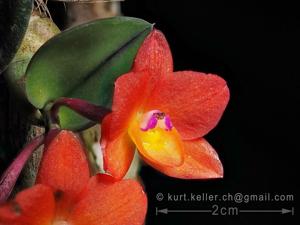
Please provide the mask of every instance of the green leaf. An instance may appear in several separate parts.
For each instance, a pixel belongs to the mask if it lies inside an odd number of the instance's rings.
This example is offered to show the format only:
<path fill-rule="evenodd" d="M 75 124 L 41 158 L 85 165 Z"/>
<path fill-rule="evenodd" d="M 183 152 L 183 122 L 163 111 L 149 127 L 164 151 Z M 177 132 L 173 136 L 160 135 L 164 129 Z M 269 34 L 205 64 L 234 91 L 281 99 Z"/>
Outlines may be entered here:
<path fill-rule="evenodd" d="M 0 63 L 0 74 L 4 70 L 13 58 L 17 51 L 23 38 L 26 31 L 33 5 L 33 0 L 1 0 L 0 3 Z"/>
<path fill-rule="evenodd" d="M 59 97 L 67 97 L 80 98 L 105 107 L 111 107 L 114 83 L 116 78 L 130 70 L 135 56 L 139 47 L 147 35 L 151 31 L 152 25 L 147 22 L 137 18 L 121 17 L 114 18 L 104 19 L 91 22 L 65 31 L 51 39 L 43 46 L 39 50 L 34 56 L 30 63 L 26 72 L 26 90 L 29 101 L 36 107 L 42 109 Z M 63 129 L 79 130 L 92 125 L 91 121 L 87 120 L 68 108 L 62 107 L 59 112 L 60 124 Z"/>

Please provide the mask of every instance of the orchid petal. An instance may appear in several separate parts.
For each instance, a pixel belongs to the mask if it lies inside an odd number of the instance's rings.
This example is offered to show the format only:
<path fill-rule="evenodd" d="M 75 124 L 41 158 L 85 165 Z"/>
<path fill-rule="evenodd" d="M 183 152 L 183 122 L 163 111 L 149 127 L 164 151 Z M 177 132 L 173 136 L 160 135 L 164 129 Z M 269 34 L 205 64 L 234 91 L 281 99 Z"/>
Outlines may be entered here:
<path fill-rule="evenodd" d="M 106 175 L 98 175 L 91 178 L 87 186 L 80 195 L 79 199 L 72 212 L 68 220 L 72 225 L 142 225 L 144 222 L 145 216 L 147 209 L 147 198 L 141 186 L 137 181 L 131 180 L 123 180 L 116 182 L 110 177 Z"/>
<path fill-rule="evenodd" d="M 84 149 L 81 144 L 78 138 L 71 131 L 61 130 L 56 136 L 52 137 L 48 136 L 45 143 L 45 148 L 43 157 L 41 162 L 39 171 L 37 177 L 37 182 L 51 187 L 55 190 L 61 191 L 62 192 L 70 197 L 74 197 L 80 192 L 87 182 L 90 176 L 88 163 L 85 154 Z"/>
<path fill-rule="evenodd" d="M 103 150 L 104 170 L 116 179 L 122 179 L 126 174 L 130 166 L 134 156 L 135 148 L 127 133 L 124 133 L 117 138 L 113 141 L 112 142 L 102 143 L 101 146 Z"/>
<path fill-rule="evenodd" d="M 202 179 L 223 178 L 223 168 L 219 158 L 216 152 L 213 148 L 204 138 L 201 138 L 196 140 L 190 141 L 184 141 L 185 158 L 184 162 L 181 166 L 175 167 L 169 167 L 161 166 L 155 163 L 150 162 L 145 159 L 149 164 L 164 174 L 173 177 L 184 179 Z"/>
<path fill-rule="evenodd" d="M 55 211 L 55 203 L 53 193 L 50 187 L 40 184 L 36 185 L 17 194 L 16 198 L 12 201 L 7 203 L 0 207 L 0 224 L 3 225 L 52 225 L 52 223 Z"/>
<path fill-rule="evenodd" d="M 133 71 L 135 72 L 148 71 L 150 75 L 150 80 L 158 78 L 158 79 L 162 76 L 170 75 L 173 71 L 173 64 L 172 55 L 167 41 L 163 33 L 155 29 L 147 37 L 144 41 L 139 50 L 135 59 L 133 67 Z"/>
<path fill-rule="evenodd" d="M 177 72 L 171 77 L 162 81 L 153 92 L 147 103 L 146 110 L 158 109 L 169 115 L 173 124 L 181 135 L 183 139 L 189 140 L 201 137 L 206 134 L 217 125 L 222 115 L 229 100 L 229 90 L 224 80 L 220 77 L 216 75 L 199 73 L 200 72 L 185 71 Z"/>

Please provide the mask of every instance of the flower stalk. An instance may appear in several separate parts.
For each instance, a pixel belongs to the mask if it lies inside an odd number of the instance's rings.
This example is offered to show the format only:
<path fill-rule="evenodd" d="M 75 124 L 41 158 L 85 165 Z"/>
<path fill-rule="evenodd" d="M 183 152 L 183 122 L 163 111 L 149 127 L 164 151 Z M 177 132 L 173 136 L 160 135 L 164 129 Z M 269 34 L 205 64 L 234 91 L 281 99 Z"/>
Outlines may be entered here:
<path fill-rule="evenodd" d="M 22 170 L 27 161 L 35 150 L 41 145 L 43 144 L 44 139 L 44 135 L 41 135 L 32 140 L 29 144 L 27 144 L 17 157 L 12 163 L 6 170 L 1 177 L 0 182 L 0 204 L 4 203 L 8 198 L 9 197 Z"/>
<path fill-rule="evenodd" d="M 50 114 L 52 122 L 55 123 L 59 124 L 59 115 L 58 117 L 59 110 L 61 106 L 65 106 L 73 110 L 88 119 L 97 122 L 102 121 L 102 120 L 107 114 L 111 112 L 110 110 L 104 107 L 96 105 L 81 99 L 74 98 L 70 98 L 62 97 L 55 101 L 51 108 L 51 110 Z"/>

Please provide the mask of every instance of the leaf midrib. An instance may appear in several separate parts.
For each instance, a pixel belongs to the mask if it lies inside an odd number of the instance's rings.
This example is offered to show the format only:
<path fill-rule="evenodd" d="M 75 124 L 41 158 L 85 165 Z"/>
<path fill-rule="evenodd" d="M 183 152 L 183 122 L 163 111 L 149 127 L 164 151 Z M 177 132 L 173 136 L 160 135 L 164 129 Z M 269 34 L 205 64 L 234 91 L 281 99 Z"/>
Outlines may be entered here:
<path fill-rule="evenodd" d="M 86 83 L 92 76 L 93 78 L 93 74 L 102 67 L 108 62 L 116 55 L 121 52 L 135 40 L 139 38 L 139 36 L 149 29 L 151 29 L 151 27 L 147 27 L 140 32 L 138 33 L 126 42 L 119 47 L 118 47 L 116 51 L 113 52 L 101 62 L 93 69 L 88 73 L 88 75 L 79 80 L 77 84 L 66 93 L 67 95 L 68 96 L 78 89 L 78 87 L 83 85 L 83 83 Z"/>

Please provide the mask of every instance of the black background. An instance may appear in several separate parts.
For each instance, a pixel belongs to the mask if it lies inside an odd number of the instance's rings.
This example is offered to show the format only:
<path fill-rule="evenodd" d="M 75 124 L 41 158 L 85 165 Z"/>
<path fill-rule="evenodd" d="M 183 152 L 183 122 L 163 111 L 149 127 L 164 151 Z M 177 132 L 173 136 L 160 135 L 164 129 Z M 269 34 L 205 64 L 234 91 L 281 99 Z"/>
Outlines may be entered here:
<path fill-rule="evenodd" d="M 205 181 L 188 181 L 169 178 L 162 175 L 147 166 L 142 169 L 142 175 L 149 201 L 149 207 L 147 219 L 147 225 L 162 224 L 182 225 L 215 224 L 272 224 L 276 222 L 288 224 L 292 224 L 292 218 L 290 214 L 284 215 L 263 213 L 234 216 L 213 216 L 205 214 L 187 213 L 163 215 L 155 216 L 155 207 L 174 209 L 196 209 L 209 208 L 214 202 L 180 202 L 156 201 L 156 193 L 168 194 L 200 193 L 233 193 L 258 194 L 268 192 L 275 194 L 293 194 L 296 201 L 296 182 L 298 175 L 296 170 L 298 160 L 296 152 L 300 150 L 297 143 L 299 132 L 299 99 L 300 21 L 298 7 L 286 4 L 270 4 L 252 1 L 223 2 L 217 1 L 180 1 L 150 0 L 126 0 L 122 5 L 122 11 L 124 15 L 142 18 L 152 23 L 166 35 L 173 53 L 175 70 L 191 70 L 215 73 L 225 78 L 228 83 L 231 93 L 231 100 L 219 125 L 210 133 L 206 137 L 218 152 L 224 166 L 225 176 L 223 180 Z M 275 209 L 295 207 L 295 202 L 257 202 L 245 204 L 239 204 L 216 202 L 221 206 L 238 206 L 245 209 Z"/>

